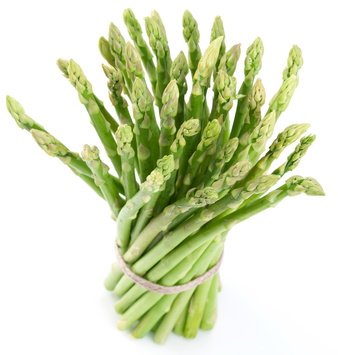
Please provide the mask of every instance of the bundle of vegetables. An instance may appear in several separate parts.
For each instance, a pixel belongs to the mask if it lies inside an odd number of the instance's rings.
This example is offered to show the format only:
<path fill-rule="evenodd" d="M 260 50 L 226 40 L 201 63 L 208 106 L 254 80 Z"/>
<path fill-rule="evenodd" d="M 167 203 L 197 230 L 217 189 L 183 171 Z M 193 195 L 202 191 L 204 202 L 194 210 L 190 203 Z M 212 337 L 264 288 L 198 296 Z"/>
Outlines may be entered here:
<path fill-rule="evenodd" d="M 8 110 L 21 128 L 30 132 L 37 143 L 47 154 L 57 157 L 108 203 L 117 226 L 116 242 L 119 262 L 114 264 L 105 282 L 105 287 L 120 298 L 116 305 L 116 311 L 122 314 L 117 327 L 122 330 L 131 328 L 134 337 L 142 337 L 153 330 L 155 342 L 164 343 L 171 331 L 189 338 L 195 337 L 199 328 L 206 330 L 213 328 L 217 317 L 217 294 L 220 289 L 218 270 L 227 234 L 235 225 L 260 212 L 274 206 L 286 197 L 304 193 L 312 196 L 325 195 L 316 179 L 293 176 L 279 184 L 281 178 L 296 167 L 316 137 L 311 135 L 301 137 L 308 128 L 309 124 L 294 124 L 279 133 L 265 153 L 266 143 L 272 135 L 276 122 L 289 103 L 298 83 L 298 72 L 303 63 L 301 51 L 296 45 L 290 51 L 280 88 L 270 101 L 264 114 L 265 93 L 262 81 L 256 77 L 262 65 L 263 43 L 258 37 L 247 50 L 244 65 L 244 80 L 238 91 L 234 74 L 240 55 L 240 44 L 226 50 L 224 29 L 221 17 L 216 17 L 211 30 L 211 43 L 202 56 L 199 44 L 199 32 L 197 22 L 187 10 L 183 17 L 183 35 L 188 47 L 187 57 L 182 51 L 172 60 L 164 26 L 158 13 L 154 11 L 144 20 L 150 45 L 145 40 L 141 27 L 131 10 L 124 11 L 124 20 L 133 43 L 127 42 L 114 24 L 109 25 L 109 38 L 99 38 L 99 49 L 106 61 L 103 70 L 108 79 L 109 96 L 119 122 L 108 111 L 94 92 L 92 86 L 75 60 L 59 59 L 57 63 L 63 74 L 75 88 L 85 108 L 117 175 L 110 174 L 108 165 L 102 161 L 97 147 L 85 145 L 81 155 L 72 151 L 26 114 L 22 106 L 11 97 L 7 97 Z M 282 165 L 269 172 L 271 166 L 284 150 L 299 138 L 300 142 Z M 192 80 L 190 88 L 186 80 L 190 70 Z M 213 89 L 213 98 L 208 103 L 207 94 Z M 229 114 L 236 100 L 234 116 Z M 268 192 L 277 183 L 277 188 Z"/>

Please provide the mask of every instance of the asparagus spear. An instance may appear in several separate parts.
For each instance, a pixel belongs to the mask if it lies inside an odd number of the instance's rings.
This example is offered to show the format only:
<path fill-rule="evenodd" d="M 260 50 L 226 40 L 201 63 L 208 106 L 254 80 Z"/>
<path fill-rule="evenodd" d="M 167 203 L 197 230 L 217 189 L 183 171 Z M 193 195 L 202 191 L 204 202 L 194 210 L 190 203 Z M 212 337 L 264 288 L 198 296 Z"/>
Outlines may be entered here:
<path fill-rule="evenodd" d="M 113 291 L 116 285 L 121 278 L 124 274 L 117 263 L 113 263 L 112 266 L 111 270 L 109 274 L 106 278 L 104 284 L 105 288 L 109 291 Z"/>
<path fill-rule="evenodd" d="M 185 56 L 182 50 L 174 60 L 171 67 L 170 76 L 171 80 L 176 80 L 177 85 L 179 90 L 178 108 L 175 120 L 176 129 L 178 130 L 184 121 L 185 111 L 185 102 L 184 97 L 187 91 L 187 86 L 186 77 L 188 73 L 189 69 L 188 68 L 188 64 Z"/>
<path fill-rule="evenodd" d="M 104 65 L 102 65 L 103 70 L 108 80 L 107 87 L 108 85 L 110 100 L 115 108 L 117 114 L 122 125 L 123 124 L 127 124 L 133 127 L 134 125 L 132 121 L 131 116 L 128 109 L 128 103 L 126 99 L 122 95 L 124 88 L 123 79 L 121 71 L 118 69 Z M 116 127 L 115 133 L 117 129 Z"/>
<path fill-rule="evenodd" d="M 48 133 L 44 131 L 32 129 L 30 131 L 34 139 L 43 150 L 50 156 L 57 157 L 73 171 L 77 175 L 91 187 L 99 196 L 104 197 L 99 187 L 95 183 L 91 176 L 91 172 L 81 160 L 78 154 L 71 152 L 59 141 L 54 137 Z"/>
<path fill-rule="evenodd" d="M 115 60 L 115 66 L 122 72 L 124 80 L 125 86 L 125 92 L 130 98 L 130 94 L 132 86 L 132 82 L 128 75 L 126 68 L 125 49 L 126 43 L 124 38 L 118 28 L 112 23 L 110 23 L 109 32 L 109 43 L 111 52 L 114 56 Z"/>
<path fill-rule="evenodd" d="M 166 41 L 167 39 L 168 41 L 165 29 L 165 27 L 161 18 L 159 14 L 156 10 L 152 10 L 151 13 L 151 18 L 155 21 L 162 33 L 162 34 Z"/>
<path fill-rule="evenodd" d="M 308 149 L 315 139 L 317 137 L 314 135 L 311 135 L 301 138 L 300 142 L 296 147 L 294 151 L 289 155 L 286 162 L 272 172 L 275 174 L 281 176 L 281 177 L 288 172 L 293 170 L 297 167 L 299 163 L 301 158 L 305 155 Z"/>
<path fill-rule="evenodd" d="M 241 46 L 242 45 L 238 44 L 230 48 L 221 58 L 219 63 L 218 70 L 224 70 L 229 76 L 233 76 L 236 69 L 237 65 L 241 52 Z"/>
<path fill-rule="evenodd" d="M 189 338 L 195 338 L 196 335 L 203 316 L 204 311 L 206 304 L 207 296 L 208 296 L 212 281 L 212 278 L 210 278 L 202 284 L 197 287 L 189 303 L 189 305 L 186 322 L 184 332 L 184 337 Z"/>
<path fill-rule="evenodd" d="M 296 88 L 298 84 L 298 77 L 294 75 L 292 75 L 287 79 L 285 80 L 278 91 L 269 102 L 269 107 L 266 114 L 268 114 L 273 111 L 277 112 L 276 113 L 276 119 L 278 119 L 282 112 L 284 112 L 288 106 L 290 102 Z"/>
<path fill-rule="evenodd" d="M 99 46 L 99 50 L 102 56 L 108 63 L 110 65 L 114 67 L 116 65 L 114 55 L 111 53 L 109 41 L 104 37 L 100 37 L 98 45 Z"/>
<path fill-rule="evenodd" d="M 246 54 L 244 72 L 245 78 L 239 91 L 239 94 L 245 96 L 238 100 L 238 103 L 234 120 L 231 132 L 230 137 L 238 137 L 242 127 L 245 118 L 247 113 L 247 100 L 246 98 L 252 88 L 255 76 L 257 75 L 262 65 L 262 58 L 264 51 L 263 44 L 259 36 L 248 49 Z"/>
<path fill-rule="evenodd" d="M 195 152 L 189 160 L 189 164 L 183 180 L 183 183 L 179 190 L 177 194 L 177 198 L 183 197 L 190 187 L 193 187 L 192 184 L 199 170 L 203 173 L 206 167 L 204 163 L 208 163 L 208 155 L 214 154 L 216 147 L 217 139 L 221 131 L 221 126 L 217 120 L 212 120 L 214 121 L 209 122 L 205 128 L 202 135 L 201 140 L 197 147 Z"/>
<path fill-rule="evenodd" d="M 127 42 L 125 46 L 125 50 L 124 55 L 126 63 L 126 69 L 129 79 L 130 77 L 133 82 L 135 79 L 135 77 L 137 77 L 144 80 L 145 79 L 144 72 L 142 67 L 141 58 L 139 53 L 133 46 L 130 42 Z"/>
<path fill-rule="evenodd" d="M 115 132 L 118 126 L 118 124 L 116 121 L 106 109 L 102 101 L 92 92 L 92 97 L 96 102 L 96 103 L 99 107 L 101 112 L 105 119 L 110 125 L 111 131 Z M 69 67 L 70 61 L 59 58 L 57 61 L 57 65 L 58 67 L 66 78 L 69 79 Z"/>
<path fill-rule="evenodd" d="M 264 87 L 261 80 L 257 79 L 248 96 L 248 112 L 247 114 L 239 136 L 242 136 L 248 132 L 250 132 L 257 126 L 261 119 L 261 107 L 264 105 L 266 96 Z"/>
<path fill-rule="evenodd" d="M 265 173 L 271 165 L 275 159 L 277 159 L 287 146 L 288 146 L 294 142 L 309 128 L 310 124 L 294 124 L 287 127 L 283 132 L 279 133 L 277 137 L 270 146 L 268 151 L 257 163 L 249 173 L 246 177 L 243 182 L 244 183 L 261 175 Z"/>
<path fill-rule="evenodd" d="M 176 131 L 175 118 L 177 114 L 178 110 L 179 90 L 177 85 L 176 80 L 172 80 L 163 92 L 162 103 L 163 104 L 160 115 L 161 121 L 161 131 L 159 140 L 160 152 L 160 158 L 170 153 L 170 147 L 174 140 L 174 136 Z"/>
<path fill-rule="evenodd" d="M 170 178 L 167 182 L 164 190 L 160 194 L 157 201 L 156 205 L 154 209 L 154 216 L 157 216 L 168 204 L 175 191 L 175 183 L 178 171 L 182 174 L 177 178 L 180 179 L 183 175 L 185 166 L 188 160 L 192 153 L 190 143 L 194 136 L 197 135 L 200 129 L 199 120 L 195 119 L 191 119 L 183 123 L 177 133 L 174 141 L 170 148 L 171 153 L 174 157 L 175 167 L 173 172 Z"/>
<path fill-rule="evenodd" d="M 294 45 L 290 50 L 287 62 L 287 67 L 284 69 L 283 74 L 283 81 L 287 80 L 287 79 L 293 75 L 297 76 L 298 72 L 302 66 L 303 64 L 302 52 L 300 48 L 298 46 Z"/>
<path fill-rule="evenodd" d="M 117 150 L 118 153 L 121 157 L 122 176 L 121 177 L 122 183 L 125 188 L 125 194 L 127 201 L 131 198 L 137 193 L 138 189 L 138 185 L 135 178 L 134 167 L 135 169 L 134 163 L 135 153 L 132 147 L 131 143 L 133 140 L 133 135 L 131 127 L 127 125 L 121 125 L 116 132 L 116 138 L 118 147 Z"/>
<path fill-rule="evenodd" d="M 92 123 L 105 149 L 108 156 L 112 162 L 119 176 L 121 173 L 121 160 L 117 153 L 117 146 L 114 138 L 110 130 L 110 125 L 101 111 L 93 92 L 91 83 L 88 81 L 79 65 L 71 59 L 69 62 L 60 60 L 58 61 L 59 67 L 68 64 L 67 70 L 64 71 L 65 75 L 73 86 L 74 86 L 78 93 L 80 101 L 86 108 L 89 114 Z"/>
<path fill-rule="evenodd" d="M 285 111 L 288 106 L 296 88 L 298 85 L 298 73 L 301 68 L 303 64 L 303 61 L 301 49 L 297 46 L 293 46 L 290 51 L 288 56 L 287 65 L 283 72 L 283 83 L 278 91 L 270 101 L 269 106 L 267 113 L 272 112 L 270 111 L 275 110 L 277 119 L 278 119 L 281 113 Z"/>
<path fill-rule="evenodd" d="M 136 78 L 133 84 L 132 94 L 133 114 L 135 121 L 134 133 L 136 138 L 137 146 L 137 152 L 141 182 L 145 181 L 145 179 L 156 165 L 156 162 L 159 156 L 158 146 L 159 132 L 155 118 L 154 108 L 153 107 L 153 98 L 144 81 L 138 78 Z"/>
<path fill-rule="evenodd" d="M 167 155 L 169 156 L 165 156 L 157 161 L 157 167 L 162 171 L 164 178 L 165 182 L 159 190 L 158 192 L 154 193 L 149 201 L 140 211 L 135 224 L 132 231 L 130 243 L 132 244 L 147 224 L 151 218 L 152 218 L 155 206 L 159 206 L 158 200 L 161 194 L 165 192 L 166 186 L 170 180 L 173 174 L 174 168 L 174 160 L 171 155 Z"/>
<path fill-rule="evenodd" d="M 273 111 L 265 116 L 259 123 L 251 132 L 249 131 L 241 137 L 239 141 L 239 145 L 236 151 L 231 160 L 227 163 L 225 167 L 226 169 L 237 161 L 246 160 L 256 163 L 259 157 L 264 150 L 266 142 L 272 135 L 273 131 L 276 121 L 276 116 L 275 111 Z"/>
<path fill-rule="evenodd" d="M 218 290 L 219 274 L 215 274 L 212 279 L 209 291 L 205 305 L 204 311 L 200 324 L 200 328 L 204 330 L 208 330 L 212 329 L 216 321 L 217 317 L 217 296 Z"/>
<path fill-rule="evenodd" d="M 145 336 L 156 324 L 161 318 L 165 314 L 170 310 L 171 306 L 174 301 L 178 296 L 178 294 L 165 295 L 165 296 L 161 298 L 159 302 L 155 304 L 155 306 L 150 309 L 133 330 L 132 335 L 137 338 L 141 338 Z"/>
<path fill-rule="evenodd" d="M 151 173 L 141 185 L 139 191 L 130 199 L 126 203 L 119 214 L 117 220 L 117 231 L 118 229 L 117 241 L 118 245 L 124 250 L 128 245 L 130 236 L 130 231 L 132 222 L 136 217 L 138 212 L 150 199 L 152 194 L 156 193 L 161 187 L 165 182 L 165 177 L 162 172 L 164 171 L 159 168 L 155 168 Z M 173 157 L 171 155 L 171 159 L 173 163 Z"/>
<path fill-rule="evenodd" d="M 229 76 L 222 70 L 220 70 L 217 75 L 214 84 L 214 94 L 212 111 L 209 118 L 217 118 L 222 117 L 222 138 L 220 139 L 221 143 L 225 143 L 229 139 L 230 133 L 230 127 L 229 112 L 233 105 L 234 100 L 241 97 L 236 95 L 236 78 Z"/>
<path fill-rule="evenodd" d="M 98 147 L 93 146 L 85 145 L 83 150 L 81 154 L 82 158 L 86 163 L 88 167 L 92 172 L 94 179 L 95 183 L 100 189 L 102 193 L 109 205 L 111 209 L 112 213 L 112 218 L 116 220 L 120 210 L 124 204 L 124 202 L 119 195 L 117 189 L 111 176 L 108 172 L 110 168 L 100 160 Z"/>
<path fill-rule="evenodd" d="M 128 32 L 134 43 L 134 44 L 138 51 L 141 57 L 141 59 L 149 77 L 152 87 L 154 93 L 155 93 L 156 87 L 157 78 L 155 66 L 153 62 L 153 56 L 148 46 L 143 37 L 142 33 L 142 29 L 134 14 L 131 9 L 126 9 L 123 14 L 124 21 L 127 27 Z"/>
<path fill-rule="evenodd" d="M 41 125 L 37 123 L 30 117 L 26 114 L 24 109 L 20 103 L 13 98 L 9 96 L 6 96 L 6 101 L 7 109 L 11 115 L 14 119 L 16 124 L 22 129 L 29 131 L 32 129 L 39 130 L 45 132 L 47 132 L 42 125 Z"/>
<path fill-rule="evenodd" d="M 196 181 L 197 184 L 203 184 L 203 186 L 209 186 L 218 179 L 220 174 L 221 174 L 226 163 L 230 161 L 238 146 L 238 138 L 235 137 L 229 140 L 221 146 L 215 158 L 211 161 L 205 174 L 201 175 L 199 180 Z"/>
<path fill-rule="evenodd" d="M 173 332 L 177 335 L 181 335 L 183 336 L 186 319 L 189 306 L 189 303 L 187 302 L 185 307 L 184 307 L 177 320 L 173 329 Z"/>
<path fill-rule="evenodd" d="M 216 16 L 214 20 L 214 22 L 211 31 L 210 43 L 219 37 L 223 38 L 216 63 L 215 66 L 214 77 L 216 77 L 217 73 L 217 69 L 219 66 L 220 61 L 226 51 L 225 38 L 225 34 L 223 22 L 220 16 Z"/>
<path fill-rule="evenodd" d="M 197 67 L 202 55 L 199 45 L 200 35 L 198 28 L 198 24 L 190 12 L 186 10 L 183 15 L 182 26 L 183 24 L 183 36 L 188 46 L 188 62 L 189 68 L 193 77 L 197 68 Z"/>
<path fill-rule="evenodd" d="M 156 104 L 161 110 L 162 104 L 161 100 L 164 90 L 168 84 L 170 79 L 170 74 L 171 61 L 169 48 L 167 39 L 162 24 L 158 21 L 158 17 L 151 16 L 153 17 L 145 17 L 146 31 L 149 38 L 149 43 L 157 59 L 156 73 L 157 77 L 155 96 L 156 100 Z"/>
<path fill-rule="evenodd" d="M 207 49 L 201 58 L 199 62 L 193 78 L 193 86 L 192 91 L 188 105 L 189 114 L 188 114 L 187 118 L 197 118 L 201 120 L 201 127 L 203 130 L 207 123 L 207 117 L 202 117 L 203 112 L 203 108 L 205 104 L 205 98 L 207 90 L 210 85 L 210 79 L 217 61 L 220 49 L 223 39 L 221 36 L 212 42 Z"/>

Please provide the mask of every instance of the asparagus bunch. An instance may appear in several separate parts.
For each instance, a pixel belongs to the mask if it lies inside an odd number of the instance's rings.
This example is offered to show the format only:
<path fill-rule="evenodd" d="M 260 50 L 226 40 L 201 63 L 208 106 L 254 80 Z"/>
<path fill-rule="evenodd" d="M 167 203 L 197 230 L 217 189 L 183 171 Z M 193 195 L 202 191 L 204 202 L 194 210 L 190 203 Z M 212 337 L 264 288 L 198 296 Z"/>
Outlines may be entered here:
<path fill-rule="evenodd" d="M 114 263 L 105 282 L 105 288 L 120 298 L 114 307 L 121 316 L 117 327 L 122 330 L 132 329 L 133 337 L 140 338 L 153 331 L 155 342 L 164 343 L 172 331 L 187 338 L 195 338 L 199 328 L 206 330 L 214 328 L 217 317 L 217 299 L 220 288 L 220 274 L 215 273 L 201 284 L 193 284 L 182 292 L 160 292 L 137 281 L 141 279 L 169 288 L 173 286 L 184 285 L 203 275 L 219 263 L 227 235 L 235 225 L 275 205 L 285 198 L 303 193 L 312 196 L 325 195 L 316 179 L 291 176 L 284 183 L 279 180 L 296 167 L 316 137 L 312 135 L 302 136 L 310 125 L 294 124 L 278 134 L 264 155 L 267 142 L 272 137 L 276 122 L 289 104 L 298 83 L 298 73 L 303 63 L 301 50 L 296 46 L 292 47 L 282 77 L 282 84 L 264 112 L 266 93 L 261 79 L 255 79 L 262 65 L 263 43 L 258 37 L 247 50 L 244 62 L 244 80 L 237 92 L 234 74 L 240 57 L 240 45 L 234 45 L 227 51 L 224 27 L 221 18 L 217 16 L 211 30 L 211 42 L 203 54 L 199 44 L 200 35 L 197 22 L 188 10 L 183 14 L 183 35 L 188 47 L 186 55 L 182 50 L 172 62 L 165 26 L 156 11 L 144 20 L 149 45 L 132 10 L 128 9 L 124 11 L 124 20 L 133 43 L 126 42 L 120 30 L 112 23 L 109 28 L 108 38 L 100 37 L 99 49 L 106 62 L 102 67 L 108 80 L 108 93 L 116 115 L 110 113 L 94 93 L 93 88 L 80 66 L 73 60 L 59 59 L 57 63 L 63 74 L 75 88 L 82 103 L 115 171 L 111 174 L 109 165 L 102 161 L 97 147 L 85 145 L 81 154 L 73 152 L 25 113 L 23 107 L 11 97 L 7 97 L 8 110 L 20 128 L 27 130 L 42 149 L 51 156 L 57 157 L 107 202 L 117 226 L 116 243 L 124 263 Z M 299 144 L 280 166 L 269 172 L 272 165 L 285 149 L 299 139 Z M 192 77 L 191 94 L 187 95 L 189 69 Z M 208 101 L 209 88 L 213 88 L 213 99 Z"/>

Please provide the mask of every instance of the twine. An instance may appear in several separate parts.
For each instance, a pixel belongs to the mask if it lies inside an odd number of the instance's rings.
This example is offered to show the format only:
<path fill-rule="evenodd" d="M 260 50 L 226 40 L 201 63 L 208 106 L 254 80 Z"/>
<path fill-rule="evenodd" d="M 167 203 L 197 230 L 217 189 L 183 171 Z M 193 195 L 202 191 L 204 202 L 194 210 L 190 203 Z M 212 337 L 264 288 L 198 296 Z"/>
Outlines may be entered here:
<path fill-rule="evenodd" d="M 115 245 L 117 260 L 119 265 L 124 274 L 129 278 L 135 283 L 150 291 L 162 294 L 171 294 L 183 292 L 195 287 L 203 283 L 217 273 L 221 265 L 223 257 L 223 251 L 220 258 L 215 266 L 210 269 L 202 275 L 196 278 L 191 281 L 181 285 L 169 286 L 164 286 L 150 281 L 136 274 L 132 271 L 124 260 L 116 243 Z"/>

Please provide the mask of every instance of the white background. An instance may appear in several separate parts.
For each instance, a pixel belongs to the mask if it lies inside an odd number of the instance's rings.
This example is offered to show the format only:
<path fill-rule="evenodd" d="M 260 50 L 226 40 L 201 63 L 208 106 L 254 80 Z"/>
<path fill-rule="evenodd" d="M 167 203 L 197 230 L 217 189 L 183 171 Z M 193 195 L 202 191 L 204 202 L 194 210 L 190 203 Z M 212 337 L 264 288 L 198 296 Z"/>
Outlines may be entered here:
<path fill-rule="evenodd" d="M 20 354 L 159 354 L 206 354 L 251 355 L 304 354 L 338 354 L 337 336 L 338 332 L 337 281 L 338 260 L 337 205 L 337 63 L 336 12 L 333 1 L 205 1 L 158 2 L 154 1 L 23 1 L 13 0 L 1 6 L 0 17 L 1 52 L 0 65 L 1 222 L 0 255 L 0 353 L 5 355 Z M 294 123 L 311 122 L 310 133 L 317 133 L 317 139 L 296 171 L 297 174 L 315 176 L 324 187 L 327 196 L 314 198 L 303 196 L 286 200 L 275 209 L 269 210 L 236 227 L 228 237 L 222 273 L 223 290 L 219 297 L 219 320 L 213 332 L 201 332 L 194 341 L 171 335 L 165 346 L 154 345 L 150 336 L 137 341 L 115 328 L 114 298 L 103 289 L 103 281 L 114 258 L 113 248 L 114 228 L 107 206 L 57 160 L 49 157 L 37 147 L 28 134 L 18 128 L 5 109 L 5 95 L 9 94 L 21 102 L 28 113 L 74 151 L 79 151 L 84 143 L 99 144 L 84 109 L 78 101 L 76 92 L 58 70 L 54 62 L 58 57 L 73 58 L 80 63 L 99 97 L 103 98 L 110 109 L 105 78 L 100 67 L 102 60 L 97 48 L 98 37 L 107 34 L 109 22 L 114 21 L 128 38 L 122 19 L 122 10 L 130 6 L 140 20 L 156 8 L 165 22 L 173 56 L 186 47 L 181 34 L 181 18 L 184 10 L 188 8 L 199 22 L 202 48 L 206 48 L 214 16 L 221 15 L 225 23 L 227 48 L 242 42 L 242 58 L 237 73 L 239 83 L 242 78 L 244 52 L 257 35 L 262 37 L 265 47 L 263 66 L 260 74 L 270 99 L 281 83 L 281 76 L 290 47 L 295 43 L 302 47 L 305 63 L 300 73 L 300 84 L 288 109 L 278 122 L 277 132 Z"/>

